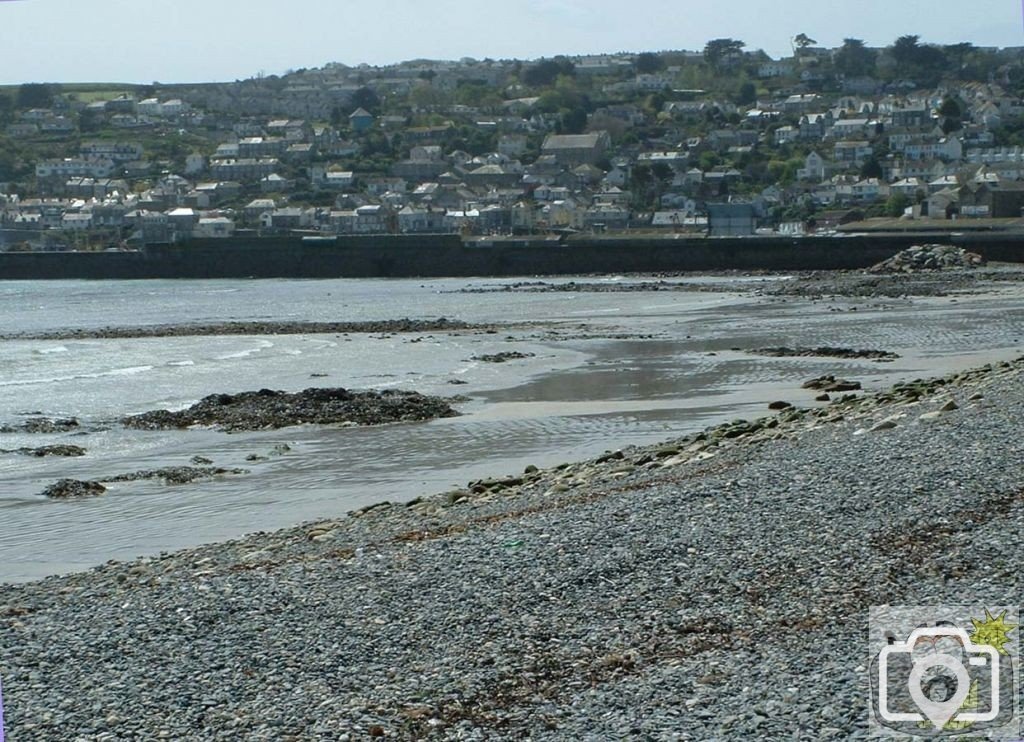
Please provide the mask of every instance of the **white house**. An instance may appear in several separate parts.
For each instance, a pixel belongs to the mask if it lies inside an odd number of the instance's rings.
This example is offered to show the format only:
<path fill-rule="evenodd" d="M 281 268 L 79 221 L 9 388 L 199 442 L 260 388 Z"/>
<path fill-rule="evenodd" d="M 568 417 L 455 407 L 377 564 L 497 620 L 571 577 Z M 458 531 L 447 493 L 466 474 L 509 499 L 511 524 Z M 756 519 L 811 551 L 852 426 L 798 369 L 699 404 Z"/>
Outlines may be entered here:
<path fill-rule="evenodd" d="M 816 152 L 812 151 L 805 160 L 804 167 L 798 170 L 797 174 L 797 178 L 804 181 L 819 182 L 825 178 L 827 173 L 827 168 L 825 160 Z"/>

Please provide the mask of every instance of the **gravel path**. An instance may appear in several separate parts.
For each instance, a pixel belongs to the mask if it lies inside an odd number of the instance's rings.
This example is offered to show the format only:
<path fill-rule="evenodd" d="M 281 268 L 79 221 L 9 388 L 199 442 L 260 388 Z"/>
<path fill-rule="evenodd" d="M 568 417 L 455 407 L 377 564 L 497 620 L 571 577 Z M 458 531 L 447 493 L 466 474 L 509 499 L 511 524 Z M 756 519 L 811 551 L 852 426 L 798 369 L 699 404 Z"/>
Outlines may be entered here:
<path fill-rule="evenodd" d="M 1021 596 L 1024 518 L 1022 361 L 833 404 L 819 411 L 788 410 L 760 421 L 730 425 L 653 448 L 614 452 L 598 460 L 486 482 L 410 504 L 374 506 L 343 519 L 22 586 L 0 587 L 0 656 L 10 740 L 276 740 L 396 738 L 503 739 L 856 739 L 867 734 L 866 613 L 872 604 L 1013 603 Z"/>

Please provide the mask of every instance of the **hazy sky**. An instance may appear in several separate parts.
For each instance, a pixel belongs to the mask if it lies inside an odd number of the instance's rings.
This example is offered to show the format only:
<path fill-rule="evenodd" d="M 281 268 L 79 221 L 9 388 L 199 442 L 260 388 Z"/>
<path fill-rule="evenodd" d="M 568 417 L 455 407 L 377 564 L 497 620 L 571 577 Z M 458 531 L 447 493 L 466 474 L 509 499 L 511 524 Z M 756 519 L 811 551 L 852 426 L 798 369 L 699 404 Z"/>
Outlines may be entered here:
<path fill-rule="evenodd" d="M 870 45 L 885 45 L 908 32 L 937 43 L 967 41 L 986 46 L 1024 46 L 1021 0 L 776 0 L 520 0 L 467 2 L 463 0 L 115 0 L 0 0 L 0 83 L 59 81 L 183 82 L 248 78 L 260 72 L 276 75 L 290 68 L 320 66 L 330 61 L 384 63 L 416 58 L 530 58 L 545 55 L 669 49 L 701 49 L 709 38 L 734 37 L 778 57 L 789 50 L 789 39 L 802 31 L 826 46 L 839 45 L 844 37 L 863 38 Z"/>

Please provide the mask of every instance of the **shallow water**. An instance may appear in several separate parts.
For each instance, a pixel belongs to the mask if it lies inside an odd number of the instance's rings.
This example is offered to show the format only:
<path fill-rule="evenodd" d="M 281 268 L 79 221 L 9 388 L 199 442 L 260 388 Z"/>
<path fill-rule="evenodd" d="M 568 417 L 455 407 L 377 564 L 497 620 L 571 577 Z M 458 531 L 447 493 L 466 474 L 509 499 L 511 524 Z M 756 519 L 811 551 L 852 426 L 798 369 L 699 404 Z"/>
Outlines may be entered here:
<path fill-rule="evenodd" d="M 17 581 L 242 535 L 332 516 L 381 500 L 401 501 L 464 484 L 471 479 L 593 456 L 607 449 L 668 439 L 728 418 L 761 416 L 774 398 L 807 404 L 811 396 L 799 386 L 810 376 L 836 372 L 877 388 L 899 379 L 929 376 L 1017 355 L 1024 328 L 1024 293 L 1009 288 L 998 297 L 843 303 L 782 302 L 728 293 L 456 293 L 462 286 L 502 284 L 498 281 L 332 281 L 0 282 L 0 332 L 232 320 L 348 321 L 445 316 L 472 322 L 553 322 L 565 329 L 562 339 L 551 339 L 538 327 L 491 334 L 371 336 L 179 337 L 153 340 L 0 341 L 0 423 L 18 421 L 25 412 L 78 417 L 97 433 L 51 436 L 0 434 L 0 449 L 68 442 L 89 448 L 88 457 L 69 460 L 0 456 L 0 580 Z M 462 417 L 421 424 L 358 429 L 300 428 L 235 436 L 207 431 L 141 433 L 112 424 L 120 415 L 156 408 L 182 407 L 208 394 L 269 387 L 290 390 L 326 385 L 362 388 L 408 388 L 428 393 L 469 395 Z M 98 479 L 143 469 L 185 464 L 198 453 L 222 466 L 250 468 L 250 475 L 174 487 L 150 482 L 117 484 L 103 498 L 73 503 L 46 501 L 38 492 L 59 477 Z M 743 350 L 784 344 L 880 348 L 904 355 L 895 363 L 757 357 Z M 512 349 L 531 352 L 537 357 L 501 364 L 472 362 L 472 356 Z M 654 335 L 656 340 L 586 339 L 602 331 Z M 265 454 L 282 442 L 293 449 L 283 456 L 247 463 L 248 454 Z M 573 330 L 584 321 L 589 333 Z"/>

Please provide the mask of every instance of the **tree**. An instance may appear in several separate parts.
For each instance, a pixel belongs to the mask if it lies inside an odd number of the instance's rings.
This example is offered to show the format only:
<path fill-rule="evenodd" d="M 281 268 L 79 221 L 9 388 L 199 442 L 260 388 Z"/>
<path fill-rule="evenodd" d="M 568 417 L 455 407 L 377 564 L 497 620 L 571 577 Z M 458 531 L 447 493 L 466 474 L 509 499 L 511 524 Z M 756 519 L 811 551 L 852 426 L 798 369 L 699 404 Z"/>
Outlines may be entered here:
<path fill-rule="evenodd" d="M 871 178 L 880 178 L 885 177 L 880 163 L 873 155 L 864 162 L 860 170 L 860 177 L 864 179 Z"/>
<path fill-rule="evenodd" d="M 353 111 L 359 108 L 362 108 L 372 114 L 376 115 L 379 113 L 381 101 L 375 92 L 369 88 L 364 86 L 355 91 L 351 97 L 350 104 Z"/>
<path fill-rule="evenodd" d="M 947 56 L 943 50 L 934 46 L 919 44 L 919 37 L 915 34 L 898 37 L 891 48 L 891 53 L 899 68 L 907 70 L 907 76 L 913 78 L 918 84 L 928 87 L 934 86 L 941 80 L 948 62 Z"/>
<path fill-rule="evenodd" d="M 834 55 L 833 62 L 836 71 L 848 77 L 859 77 L 871 74 L 875 64 L 876 56 L 874 52 L 866 47 L 862 39 L 846 38 L 842 46 Z"/>
<path fill-rule="evenodd" d="M 704 57 L 707 63 L 713 68 L 718 69 L 741 54 L 746 42 L 730 38 L 720 38 L 711 40 L 706 45 L 704 51 Z"/>
<path fill-rule="evenodd" d="M 960 118 L 962 114 L 960 106 L 954 98 L 947 96 L 943 101 L 937 111 L 939 115 L 945 117 Z"/>
<path fill-rule="evenodd" d="M 901 65 L 909 65 L 916 64 L 918 58 L 919 46 L 919 36 L 915 35 L 905 35 L 897 38 L 892 47 L 891 53 L 896 62 Z"/>
<path fill-rule="evenodd" d="M 84 134 L 99 131 L 103 123 L 103 119 L 102 115 L 93 110 L 87 108 L 81 111 L 79 118 L 79 129 Z"/>
<path fill-rule="evenodd" d="M 52 85 L 40 83 L 27 83 L 21 85 L 18 90 L 16 98 L 16 106 L 20 109 L 43 108 L 49 108 L 52 104 L 54 96 L 59 92 L 59 87 Z"/>
<path fill-rule="evenodd" d="M 638 55 L 635 61 L 635 67 L 637 72 L 643 74 L 655 73 L 665 68 L 665 61 L 658 55 L 650 52 L 646 52 Z"/>
<path fill-rule="evenodd" d="M 551 60 L 545 60 L 527 68 L 522 74 L 522 81 L 532 87 L 546 87 L 552 85 L 561 75 L 570 76 L 575 75 L 575 64 L 563 57 L 557 57 Z"/>
<path fill-rule="evenodd" d="M 739 90 L 734 98 L 734 102 L 738 105 L 743 106 L 755 103 L 757 99 L 757 89 L 755 84 L 750 81 L 746 81 L 740 86 Z"/>
<path fill-rule="evenodd" d="M 911 205 L 910 199 L 902 193 L 894 193 L 889 197 L 885 203 L 884 210 L 886 216 L 895 218 L 903 215 L 905 209 Z"/>
<path fill-rule="evenodd" d="M 793 40 L 793 45 L 795 49 L 804 50 L 809 47 L 816 45 L 818 42 L 804 33 L 799 33 Z"/>

